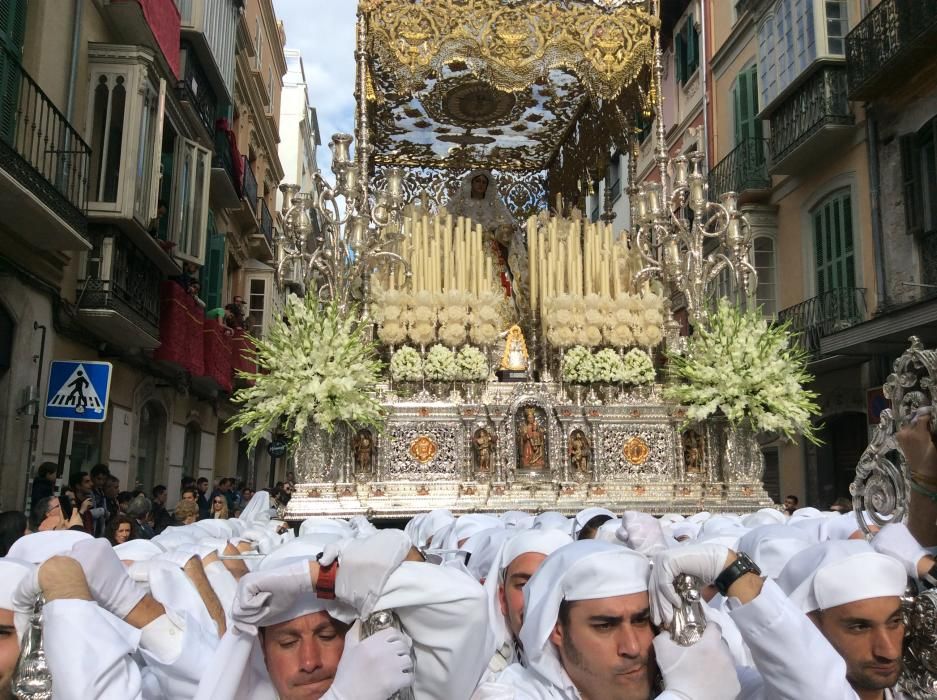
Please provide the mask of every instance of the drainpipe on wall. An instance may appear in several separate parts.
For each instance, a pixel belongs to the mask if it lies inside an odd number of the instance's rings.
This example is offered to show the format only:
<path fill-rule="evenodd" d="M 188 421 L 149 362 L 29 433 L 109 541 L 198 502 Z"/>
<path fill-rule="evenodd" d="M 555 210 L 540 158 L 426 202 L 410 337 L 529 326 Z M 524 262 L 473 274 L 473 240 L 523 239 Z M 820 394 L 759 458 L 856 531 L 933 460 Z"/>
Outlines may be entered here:
<path fill-rule="evenodd" d="M 888 302 L 885 286 L 884 253 L 883 233 L 881 215 L 880 167 L 878 148 L 878 129 L 877 120 L 871 105 L 865 103 L 867 151 L 869 174 L 871 213 L 871 226 L 874 262 L 874 273 L 876 288 L 876 300 L 875 313 L 879 313 Z"/>
<path fill-rule="evenodd" d="M 711 156 L 714 151 L 713 146 L 713 136 L 710 132 L 710 117 L 709 113 L 711 102 L 708 87 L 708 52 L 709 54 L 707 23 L 707 0 L 700 0 L 700 41 L 702 48 L 700 59 L 701 85 L 703 104 L 703 133 L 705 153 L 705 167 L 711 170 L 712 164 Z"/>
<path fill-rule="evenodd" d="M 73 23 L 73 28 L 71 44 L 71 53 L 68 84 L 67 88 L 65 116 L 69 124 L 73 124 L 74 108 L 80 43 L 81 29 L 81 22 L 83 10 L 83 0 L 74 0 Z"/>

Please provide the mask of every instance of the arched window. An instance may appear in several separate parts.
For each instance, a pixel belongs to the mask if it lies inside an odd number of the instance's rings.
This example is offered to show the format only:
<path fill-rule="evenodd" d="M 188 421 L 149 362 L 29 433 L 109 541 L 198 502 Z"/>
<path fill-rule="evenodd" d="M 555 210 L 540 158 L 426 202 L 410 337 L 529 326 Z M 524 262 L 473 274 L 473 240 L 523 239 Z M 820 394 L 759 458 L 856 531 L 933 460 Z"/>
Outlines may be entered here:
<path fill-rule="evenodd" d="M 190 422 L 185 428 L 182 465 L 183 473 L 188 475 L 195 476 L 199 468 L 199 462 L 201 435 L 201 428 L 196 422 Z"/>
<path fill-rule="evenodd" d="M 157 400 L 150 400 L 145 403 L 140 410 L 137 449 L 137 466 L 135 478 L 137 487 L 148 493 L 162 476 L 162 462 L 166 440 L 167 415 L 162 405 Z"/>

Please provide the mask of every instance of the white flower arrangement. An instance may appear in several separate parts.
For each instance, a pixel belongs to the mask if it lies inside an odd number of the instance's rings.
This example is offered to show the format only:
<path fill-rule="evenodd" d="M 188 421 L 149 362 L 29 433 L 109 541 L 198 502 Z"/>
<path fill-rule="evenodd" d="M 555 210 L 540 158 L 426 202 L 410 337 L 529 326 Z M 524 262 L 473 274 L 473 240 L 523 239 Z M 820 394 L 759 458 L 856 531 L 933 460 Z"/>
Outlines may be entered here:
<path fill-rule="evenodd" d="M 656 372 L 652 358 L 646 351 L 637 348 L 633 348 L 623 357 L 623 367 L 624 375 L 623 382 L 638 385 L 653 383 L 656 377 Z"/>
<path fill-rule="evenodd" d="M 614 349 L 606 348 L 596 352 L 593 358 L 594 373 L 595 381 L 607 383 L 621 383 L 626 381 L 625 366 L 621 357 Z"/>
<path fill-rule="evenodd" d="M 470 331 L 470 337 L 473 343 L 483 347 L 487 347 L 491 345 L 497 340 L 499 333 L 497 326 L 493 323 L 487 322 L 473 324 Z"/>
<path fill-rule="evenodd" d="M 407 338 L 407 329 L 404 324 L 394 321 L 389 321 L 385 320 L 378 328 L 377 334 L 379 339 L 386 345 L 393 346 L 401 344 Z"/>
<path fill-rule="evenodd" d="M 629 325 L 624 323 L 613 325 L 605 328 L 603 334 L 606 343 L 614 347 L 622 348 L 629 347 L 634 344 L 634 335 Z"/>
<path fill-rule="evenodd" d="M 778 326 L 768 323 L 758 311 L 743 312 L 722 299 L 707 325 L 700 325 L 689 339 L 685 354 L 673 354 L 669 356 L 673 385 L 666 390 L 665 397 L 687 406 L 687 421 L 701 421 L 720 411 L 734 427 L 748 421 L 755 430 L 782 433 L 792 439 L 798 432 L 814 443 L 818 440 L 811 418 L 819 413 L 815 393 L 803 388 L 813 380 L 806 370 L 807 353 L 792 342 L 788 323 Z"/>
<path fill-rule="evenodd" d="M 580 345 L 573 347 L 564 354 L 562 365 L 562 373 L 564 381 L 576 384 L 587 384 L 595 381 L 595 372 L 593 355 L 591 351 Z"/>
<path fill-rule="evenodd" d="M 461 381 L 483 381 L 487 379 L 488 375 L 488 366 L 486 358 L 483 352 L 474 346 L 463 346 L 456 355 L 457 373 L 457 379 Z"/>
<path fill-rule="evenodd" d="M 601 344 L 602 340 L 602 334 L 601 327 L 597 325 L 586 325 L 582 328 L 581 339 L 582 343 L 588 347 L 595 347 Z"/>
<path fill-rule="evenodd" d="M 410 324 L 408 331 L 409 336 L 413 342 L 421 346 L 427 345 L 434 340 L 436 335 L 435 324 L 430 322 L 415 322 Z"/>
<path fill-rule="evenodd" d="M 423 377 L 423 364 L 422 359 L 418 351 L 411 347 L 405 346 L 396 351 L 393 355 L 390 362 L 390 371 L 392 378 L 396 381 L 420 381 Z"/>
<path fill-rule="evenodd" d="M 456 323 L 449 323 L 440 327 L 438 334 L 439 338 L 446 346 L 454 348 L 463 344 L 466 339 L 466 329 L 464 325 Z"/>
<path fill-rule="evenodd" d="M 383 411 L 373 391 L 380 377 L 382 365 L 376 357 L 374 344 L 367 339 L 364 326 L 358 325 L 355 313 L 342 314 L 335 304 L 321 306 L 315 294 L 303 299 L 289 295 L 282 316 L 275 317 L 265 338 L 252 338 L 252 358 L 257 363 L 258 371 L 239 373 L 252 384 L 235 392 L 233 399 L 241 408 L 228 423 L 228 430 L 243 429 L 250 450 L 268 433 L 280 430 L 289 435 L 292 444 L 296 444 L 311 422 L 330 434 L 338 422 L 379 429 L 384 419 Z"/>
<path fill-rule="evenodd" d="M 457 370 L 454 352 L 445 346 L 437 344 L 432 346 L 427 353 L 424 363 L 424 372 L 426 379 L 434 381 L 451 381 L 455 380 L 457 374 Z"/>

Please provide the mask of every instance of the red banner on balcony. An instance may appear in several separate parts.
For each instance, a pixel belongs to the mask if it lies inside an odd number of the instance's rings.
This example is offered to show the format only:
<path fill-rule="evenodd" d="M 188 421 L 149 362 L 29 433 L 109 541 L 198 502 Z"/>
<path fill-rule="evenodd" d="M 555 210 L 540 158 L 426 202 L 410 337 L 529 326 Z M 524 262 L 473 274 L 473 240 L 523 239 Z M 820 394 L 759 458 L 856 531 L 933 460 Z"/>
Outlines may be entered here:
<path fill-rule="evenodd" d="M 160 346 L 153 355 L 156 360 L 173 363 L 194 376 L 201 376 L 204 372 L 204 344 L 202 340 L 203 329 L 205 322 L 203 310 L 190 295 L 186 294 L 178 282 L 167 280 L 161 283 L 160 294 L 161 305 L 160 316 Z"/>
<path fill-rule="evenodd" d="M 233 337 L 227 335 L 225 328 L 219 320 L 215 319 L 205 320 L 203 331 L 204 359 L 204 375 L 213 380 L 221 390 L 230 393 L 233 387 L 232 347 Z"/>
<path fill-rule="evenodd" d="M 140 4 L 147 22 L 159 46 L 175 76 L 178 78 L 180 74 L 180 48 L 181 16 L 174 0 L 137 0 Z"/>
<path fill-rule="evenodd" d="M 232 341 L 233 356 L 232 361 L 233 367 L 235 371 L 249 372 L 252 373 L 256 372 L 256 365 L 251 359 L 251 351 L 253 347 L 251 343 L 248 339 L 245 331 L 241 329 L 235 329 Z"/>

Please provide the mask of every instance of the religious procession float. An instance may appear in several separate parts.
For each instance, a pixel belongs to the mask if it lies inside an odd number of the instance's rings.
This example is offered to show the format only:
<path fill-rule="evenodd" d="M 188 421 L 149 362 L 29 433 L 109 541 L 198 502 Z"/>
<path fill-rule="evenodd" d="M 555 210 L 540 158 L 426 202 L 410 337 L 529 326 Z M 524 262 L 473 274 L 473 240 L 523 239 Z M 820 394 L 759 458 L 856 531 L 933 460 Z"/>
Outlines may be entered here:
<path fill-rule="evenodd" d="M 298 483 L 285 517 L 366 514 L 374 518 L 402 518 L 442 506 L 455 513 L 554 510 L 570 514 L 592 504 L 652 512 L 749 511 L 771 504 L 762 484 L 763 462 L 758 437 L 814 438 L 811 419 L 816 410 L 803 357 L 786 328 L 770 323 L 748 302 L 757 283 L 751 260 L 751 230 L 733 192 L 710 192 L 701 152 L 672 158 L 666 149 L 661 97 L 662 61 L 657 4 L 627 0 L 462 0 L 440 4 L 409 0 L 360 0 L 357 28 L 356 134 L 331 138 L 333 185 L 319 175 L 313 192 L 286 185 L 278 275 L 305 280 L 303 295 L 289 295 L 282 319 L 255 347 L 260 371 L 237 396 L 243 407 L 234 422 L 254 443 L 273 432 L 287 437 Z M 629 222 L 615 222 L 609 201 L 599 221 L 584 217 L 585 197 L 614 152 L 628 155 Z M 655 120 L 655 171 L 651 182 L 635 182 L 639 126 Z M 714 281 L 729 277 L 737 301 L 716 298 Z"/>

